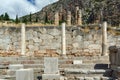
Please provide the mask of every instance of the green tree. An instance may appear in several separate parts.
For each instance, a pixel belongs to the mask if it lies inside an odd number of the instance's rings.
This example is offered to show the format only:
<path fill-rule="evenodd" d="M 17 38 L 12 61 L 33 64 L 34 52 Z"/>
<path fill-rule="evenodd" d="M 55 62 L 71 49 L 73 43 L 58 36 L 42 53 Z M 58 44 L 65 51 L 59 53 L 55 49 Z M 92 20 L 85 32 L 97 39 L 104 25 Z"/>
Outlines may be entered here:
<path fill-rule="evenodd" d="M 23 18 L 22 22 L 26 24 L 27 24 L 28 20 L 27 21 L 26 17 L 23 17 Z"/>
<path fill-rule="evenodd" d="M 48 15 L 46 11 L 45 18 L 45 23 L 48 23 Z"/>
<path fill-rule="evenodd" d="M 4 20 L 9 21 L 10 19 L 8 14 L 6 13 L 5 12 L 4 19 Z"/>
<path fill-rule="evenodd" d="M 19 22 L 18 15 L 16 15 L 15 23 L 18 24 Z"/>
<path fill-rule="evenodd" d="M 38 16 L 36 16 L 35 22 L 38 22 Z"/>
<path fill-rule="evenodd" d="M 4 19 L 4 15 L 2 15 L 4 14 L 0 15 L 0 21 L 3 21 Z"/>
<path fill-rule="evenodd" d="M 30 12 L 29 18 L 29 22 L 32 22 L 32 14 Z"/>

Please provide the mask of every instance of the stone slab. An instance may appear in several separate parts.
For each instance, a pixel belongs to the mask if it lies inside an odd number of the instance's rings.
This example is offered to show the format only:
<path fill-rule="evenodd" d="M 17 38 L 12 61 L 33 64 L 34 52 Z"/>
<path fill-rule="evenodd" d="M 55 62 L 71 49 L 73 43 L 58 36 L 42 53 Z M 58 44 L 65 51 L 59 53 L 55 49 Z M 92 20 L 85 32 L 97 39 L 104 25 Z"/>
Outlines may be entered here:
<path fill-rule="evenodd" d="M 58 74 L 59 73 L 58 64 L 58 58 L 56 57 L 45 57 L 44 60 L 44 65 L 45 69 L 44 70 L 44 74 Z"/>
<path fill-rule="evenodd" d="M 16 72 L 16 70 L 7 70 L 7 75 L 10 76 L 15 76 Z"/>
<path fill-rule="evenodd" d="M 33 69 L 19 69 L 21 70 L 17 70 L 16 73 L 16 80 L 34 80 L 34 78 Z"/>
<path fill-rule="evenodd" d="M 10 64 L 9 67 L 10 70 L 14 70 L 23 69 L 25 67 L 21 64 Z"/>
<path fill-rule="evenodd" d="M 60 80 L 60 75 L 58 74 L 42 74 L 42 80 Z"/>
<path fill-rule="evenodd" d="M 82 64 L 83 63 L 82 60 L 73 60 L 73 64 Z"/>

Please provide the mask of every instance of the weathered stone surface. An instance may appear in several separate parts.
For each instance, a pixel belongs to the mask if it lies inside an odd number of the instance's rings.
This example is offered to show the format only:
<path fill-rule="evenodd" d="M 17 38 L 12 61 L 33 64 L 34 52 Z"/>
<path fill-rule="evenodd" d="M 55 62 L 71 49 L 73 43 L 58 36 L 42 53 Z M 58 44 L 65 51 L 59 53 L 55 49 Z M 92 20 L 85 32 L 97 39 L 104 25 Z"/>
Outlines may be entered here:
<path fill-rule="evenodd" d="M 48 34 L 55 36 L 57 36 L 61 34 L 61 30 L 60 32 L 59 30 L 54 28 L 55 29 L 52 29 L 48 30 Z"/>
<path fill-rule="evenodd" d="M 78 48 L 79 47 L 79 43 L 74 43 L 72 45 L 74 48 Z"/>
<path fill-rule="evenodd" d="M 39 32 L 43 34 L 46 34 L 47 32 L 48 31 L 44 28 L 41 28 L 40 30 L 39 28 Z"/>
<path fill-rule="evenodd" d="M 10 64 L 9 67 L 10 70 L 14 70 L 23 69 L 25 67 L 21 64 Z"/>
<path fill-rule="evenodd" d="M 30 33 L 31 34 L 27 33 L 26 36 L 26 40 L 28 40 L 33 39 L 33 35 Z"/>
<path fill-rule="evenodd" d="M 42 74 L 42 80 L 60 80 L 60 75 L 58 74 Z"/>
<path fill-rule="evenodd" d="M 0 32 L 1 35 L 2 33 L 3 35 L 4 31 L 1 27 Z"/>
<path fill-rule="evenodd" d="M 73 60 L 73 64 L 82 64 L 83 63 L 82 60 Z"/>
<path fill-rule="evenodd" d="M 47 49 L 57 49 L 56 51 L 59 53 L 61 53 L 61 49 L 62 37 L 61 28 L 51 27 L 36 27 L 32 28 L 30 27 L 26 28 L 26 51 L 31 53 L 40 49 L 46 50 Z M 86 53 L 81 53 L 83 54 L 83 55 L 87 53 L 87 54 L 96 55 L 100 55 L 102 50 L 100 49 L 102 48 L 101 44 L 102 40 L 101 41 L 100 34 L 97 32 L 100 30 L 92 30 L 88 33 L 81 32 L 79 29 L 80 28 L 74 27 L 77 29 L 73 30 L 75 29 L 66 28 L 66 44 L 67 54 L 74 53 L 80 53 L 83 48 Z M 0 36 L 0 49 L 3 50 L 7 51 L 12 50 L 15 52 L 20 52 L 21 44 L 21 35 L 20 28 L 16 29 L 18 30 L 18 33 L 15 29 L 11 28 L 8 28 L 9 32 L 9 34 L 7 33 L 6 35 L 6 29 L 2 28 L 0 28 L 1 31 L 2 29 Z M 120 44 L 119 37 L 120 36 L 114 36 L 109 33 L 108 38 L 108 42 L 109 46 L 117 44 L 118 45 Z"/>
<path fill-rule="evenodd" d="M 33 37 L 37 37 L 38 34 L 37 31 L 33 31 Z"/>
<path fill-rule="evenodd" d="M 91 49 L 100 49 L 101 47 L 101 45 L 95 44 L 91 44 L 93 45 L 89 45 L 88 48 Z"/>
<path fill-rule="evenodd" d="M 16 73 L 16 80 L 34 80 L 33 69 L 19 69 L 21 70 L 17 70 Z"/>
<path fill-rule="evenodd" d="M 58 58 L 56 57 L 50 57 L 52 58 L 48 57 L 45 57 L 44 60 L 44 67 L 45 65 L 44 73 L 47 74 L 58 74 L 59 73 L 58 68 Z"/>
<path fill-rule="evenodd" d="M 81 42 L 82 40 L 82 36 L 79 35 L 75 37 L 73 41 L 74 42 Z"/>
<path fill-rule="evenodd" d="M 86 35 L 85 36 L 86 40 L 88 40 L 88 41 L 93 39 L 92 35 L 90 34 Z"/>
<path fill-rule="evenodd" d="M 85 77 L 85 80 L 94 80 L 93 77 Z"/>
<path fill-rule="evenodd" d="M 94 77 L 93 79 L 96 80 L 100 80 L 102 78 L 98 77 Z"/>
<path fill-rule="evenodd" d="M 32 45 L 28 45 L 28 48 L 31 50 L 35 49 L 34 48 L 34 46 Z"/>
<path fill-rule="evenodd" d="M 53 36 L 48 34 L 44 34 L 40 36 L 40 39 L 53 39 Z"/>
<path fill-rule="evenodd" d="M 61 44 L 59 43 L 54 43 L 50 45 L 51 49 L 59 49 L 61 46 Z M 54 46 L 53 47 L 53 45 L 54 45 Z"/>
<path fill-rule="evenodd" d="M 29 41 L 29 45 L 33 45 L 34 43 L 33 39 L 30 39 Z"/>
<path fill-rule="evenodd" d="M 0 43 L 3 43 L 3 41 L 4 40 L 0 39 Z"/>
<path fill-rule="evenodd" d="M 33 38 L 33 41 L 36 42 L 40 42 L 40 39 L 37 38 Z"/>

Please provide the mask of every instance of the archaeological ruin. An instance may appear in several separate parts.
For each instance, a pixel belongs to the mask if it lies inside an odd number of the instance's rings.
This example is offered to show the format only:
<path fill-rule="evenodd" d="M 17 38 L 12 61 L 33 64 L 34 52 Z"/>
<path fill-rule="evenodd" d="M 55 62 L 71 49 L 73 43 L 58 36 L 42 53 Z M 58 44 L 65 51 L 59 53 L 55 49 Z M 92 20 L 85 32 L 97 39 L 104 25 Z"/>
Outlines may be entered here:
<path fill-rule="evenodd" d="M 118 47 L 120 42 L 120 36 L 116 31 L 116 30 L 108 26 L 110 25 L 105 21 L 101 23 L 97 24 L 91 24 L 83 25 L 82 18 L 82 11 L 77 5 L 75 15 L 75 25 L 72 24 L 71 15 L 71 11 L 67 11 L 66 22 L 67 23 L 64 22 L 60 25 L 59 26 L 60 14 L 59 12 L 55 12 L 54 19 L 54 24 L 52 25 L 37 26 L 30 24 L 30 26 L 25 25 L 27 24 L 22 23 L 19 27 L 13 26 L 3 26 L 3 24 L 0 28 L 0 80 L 119 80 L 120 78 L 120 72 L 119 68 L 120 64 L 119 60 L 120 56 L 119 51 L 120 53 L 120 48 Z"/>

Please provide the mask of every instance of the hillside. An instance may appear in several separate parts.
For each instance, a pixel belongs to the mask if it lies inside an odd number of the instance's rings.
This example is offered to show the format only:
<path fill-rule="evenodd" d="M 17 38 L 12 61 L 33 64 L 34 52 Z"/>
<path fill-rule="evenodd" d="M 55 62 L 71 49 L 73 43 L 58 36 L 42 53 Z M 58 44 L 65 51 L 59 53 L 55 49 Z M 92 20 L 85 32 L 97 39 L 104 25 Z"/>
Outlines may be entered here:
<path fill-rule="evenodd" d="M 20 18 L 23 22 L 25 20 L 29 21 L 30 17 L 32 22 L 40 22 L 44 23 L 47 17 L 47 22 L 52 23 L 54 22 L 54 16 L 55 12 L 59 11 L 60 21 L 66 21 L 66 19 L 67 11 L 71 11 L 72 15 L 72 24 L 76 23 L 75 22 L 75 7 L 78 6 L 79 6 L 79 7 L 82 11 L 82 16 L 83 14 L 82 18 L 84 23 L 95 23 L 97 19 L 100 22 L 104 20 L 109 21 L 107 22 L 113 25 L 119 25 L 120 21 L 120 0 L 59 0 L 59 1 L 52 4 L 48 5 L 45 7 L 40 11 L 36 13 L 29 15 L 24 16 Z"/>

